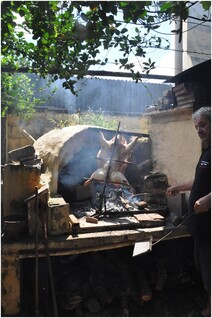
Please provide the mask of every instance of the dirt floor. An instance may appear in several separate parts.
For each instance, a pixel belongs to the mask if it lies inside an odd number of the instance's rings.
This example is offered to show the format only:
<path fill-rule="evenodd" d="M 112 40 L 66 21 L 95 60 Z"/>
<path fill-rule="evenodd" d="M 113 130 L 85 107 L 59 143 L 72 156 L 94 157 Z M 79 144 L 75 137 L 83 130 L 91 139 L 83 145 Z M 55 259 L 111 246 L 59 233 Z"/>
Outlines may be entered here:
<path fill-rule="evenodd" d="M 84 254 L 52 258 L 58 314 L 59 317 L 121 317 L 125 316 L 132 317 L 186 317 L 192 310 L 201 308 L 206 305 L 207 299 L 199 275 L 195 269 L 193 259 L 193 243 L 191 238 L 186 238 L 162 242 L 152 248 L 152 252 L 132 257 L 132 247 Z M 23 279 L 22 316 L 29 317 L 34 316 L 34 300 L 33 281 L 28 278 L 33 278 L 34 264 L 32 260 L 23 263 Z M 48 275 L 48 270 L 45 264 L 46 260 L 40 260 L 39 312 L 40 316 L 50 317 L 54 316 L 51 293 L 46 284 Z M 148 301 L 141 300 L 145 293 L 150 296 Z"/>

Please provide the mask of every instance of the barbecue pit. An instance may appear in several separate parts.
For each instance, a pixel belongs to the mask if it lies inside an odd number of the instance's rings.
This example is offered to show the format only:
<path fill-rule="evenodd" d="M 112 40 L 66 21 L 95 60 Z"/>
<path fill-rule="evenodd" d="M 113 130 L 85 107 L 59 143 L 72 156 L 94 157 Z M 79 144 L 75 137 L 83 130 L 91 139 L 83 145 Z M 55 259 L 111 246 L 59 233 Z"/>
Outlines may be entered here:
<path fill-rule="evenodd" d="M 36 153 L 25 153 L 28 148 L 24 150 L 25 159 L 16 156 L 24 151 L 21 148 L 12 154 L 16 161 L 4 167 L 3 184 L 10 187 L 10 191 L 5 191 L 3 203 L 7 213 L 14 212 L 10 210 L 11 202 L 18 201 L 24 202 L 27 208 L 28 222 L 28 229 L 20 235 L 17 242 L 5 236 L 2 249 L 3 261 L 3 270 L 6 278 L 8 274 L 8 263 L 13 273 L 13 281 L 4 280 L 3 285 L 13 306 L 8 306 L 7 298 L 3 298 L 3 310 L 10 315 L 17 314 L 20 309 L 20 282 L 20 260 L 35 257 L 34 246 L 35 220 L 36 203 L 38 199 L 38 212 L 47 213 L 50 256 L 75 255 L 132 246 L 137 241 L 152 235 L 154 240 L 159 239 L 170 231 L 169 213 L 166 203 L 165 192 L 167 185 L 167 177 L 162 173 L 151 172 L 151 143 L 148 135 L 125 132 L 119 132 L 126 140 L 125 144 L 129 145 L 136 136 L 137 140 L 129 156 L 120 162 L 115 158 L 115 164 L 121 165 L 121 171 L 129 183 L 112 182 L 107 180 L 92 180 L 87 184 L 85 184 L 99 167 L 97 156 L 101 148 L 100 137 L 100 132 L 104 134 L 104 138 L 108 141 L 112 140 L 117 133 L 97 127 L 83 126 L 76 126 L 51 131 L 34 142 L 33 147 Z M 39 239 L 38 245 L 39 258 L 46 256 L 42 241 L 42 219 L 38 219 Z M 186 236 L 183 227 L 179 229 L 168 237 L 175 237 Z M 14 196 L 18 181 L 20 185 L 24 180 L 28 180 L 19 188 L 18 195 Z M 104 195 L 100 210 L 99 208 L 102 194 Z M 8 179 L 13 180 L 13 184 L 9 186 Z M 37 195 L 32 189 L 37 188 Z M 9 199 L 5 194 L 10 192 Z M 106 157 L 107 161 L 112 157 Z M 13 262 L 16 258 L 19 262 Z"/>

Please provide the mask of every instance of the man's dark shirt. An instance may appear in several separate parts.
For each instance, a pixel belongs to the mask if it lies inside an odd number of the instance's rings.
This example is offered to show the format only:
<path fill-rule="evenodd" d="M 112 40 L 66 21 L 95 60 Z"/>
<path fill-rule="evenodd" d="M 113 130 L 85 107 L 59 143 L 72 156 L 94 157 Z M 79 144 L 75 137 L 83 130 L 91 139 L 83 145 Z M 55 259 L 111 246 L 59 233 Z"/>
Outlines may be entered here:
<path fill-rule="evenodd" d="M 211 147 L 208 147 L 202 154 L 197 165 L 196 170 L 194 182 L 191 191 L 189 201 L 189 216 L 187 220 L 187 228 L 188 232 L 192 234 L 194 238 L 202 240 L 203 239 L 210 239 L 211 229 L 211 209 L 206 212 L 200 213 L 194 213 L 194 205 L 197 200 L 203 197 L 211 192 Z"/>

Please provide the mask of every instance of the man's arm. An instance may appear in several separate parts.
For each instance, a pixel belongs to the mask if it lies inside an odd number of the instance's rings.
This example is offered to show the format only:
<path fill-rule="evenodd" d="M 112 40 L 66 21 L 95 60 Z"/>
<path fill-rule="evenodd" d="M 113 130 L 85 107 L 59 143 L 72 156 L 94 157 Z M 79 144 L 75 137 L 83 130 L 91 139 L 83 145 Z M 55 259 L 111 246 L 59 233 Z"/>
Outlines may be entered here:
<path fill-rule="evenodd" d="M 166 191 L 166 195 L 170 195 L 174 196 L 178 193 L 182 191 L 190 191 L 192 187 L 193 183 L 193 180 L 188 182 L 180 184 L 179 184 L 172 186 L 168 187 Z"/>

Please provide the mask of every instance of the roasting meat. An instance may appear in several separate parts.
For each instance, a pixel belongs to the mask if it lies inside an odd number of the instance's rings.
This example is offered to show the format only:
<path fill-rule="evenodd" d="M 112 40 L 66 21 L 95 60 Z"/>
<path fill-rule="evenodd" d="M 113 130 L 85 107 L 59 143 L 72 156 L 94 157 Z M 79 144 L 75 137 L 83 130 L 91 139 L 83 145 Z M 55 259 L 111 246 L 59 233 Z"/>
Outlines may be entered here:
<path fill-rule="evenodd" d="M 115 147 L 114 148 L 115 138 L 114 136 L 111 140 L 106 140 L 103 133 L 100 131 L 100 143 L 101 147 L 97 154 L 97 163 L 98 169 L 94 171 L 88 180 L 83 185 L 88 185 L 92 180 L 96 180 L 105 182 L 107 176 L 107 182 L 118 183 L 124 185 L 129 185 L 128 181 L 124 175 L 131 152 L 138 138 L 138 137 L 134 138 L 129 144 L 123 136 L 118 135 L 116 141 Z M 112 160 L 110 165 L 111 156 L 112 156 Z M 109 168 L 109 173 L 107 172 Z"/>

